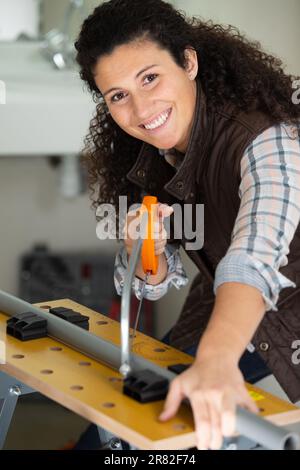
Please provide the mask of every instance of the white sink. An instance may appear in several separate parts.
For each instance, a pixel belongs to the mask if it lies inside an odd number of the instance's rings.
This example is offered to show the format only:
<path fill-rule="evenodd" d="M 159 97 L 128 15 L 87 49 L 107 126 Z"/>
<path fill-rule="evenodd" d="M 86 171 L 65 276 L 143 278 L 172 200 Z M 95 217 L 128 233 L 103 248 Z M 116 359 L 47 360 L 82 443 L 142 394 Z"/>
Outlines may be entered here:
<path fill-rule="evenodd" d="M 41 55 L 41 42 L 0 42 L 0 80 L 5 83 L 6 91 L 6 104 L 0 104 L 0 156 L 21 155 L 77 154 L 83 146 L 83 140 L 88 130 L 89 124 L 96 107 L 91 96 L 84 88 L 77 70 L 56 70 L 53 65 Z"/>

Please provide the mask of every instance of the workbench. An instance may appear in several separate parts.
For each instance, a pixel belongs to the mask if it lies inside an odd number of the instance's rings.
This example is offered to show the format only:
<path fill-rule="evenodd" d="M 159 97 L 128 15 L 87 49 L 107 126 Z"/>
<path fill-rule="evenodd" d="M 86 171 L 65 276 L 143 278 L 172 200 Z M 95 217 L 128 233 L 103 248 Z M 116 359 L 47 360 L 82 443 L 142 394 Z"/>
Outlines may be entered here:
<path fill-rule="evenodd" d="M 194 430 L 192 412 L 186 405 L 182 405 L 176 417 L 165 423 L 159 422 L 158 417 L 163 408 L 164 401 L 141 404 L 122 393 L 123 378 L 120 373 L 52 338 L 48 337 L 23 342 L 6 334 L 6 322 L 9 317 L 0 312 L 0 328 L 5 346 L 6 362 L 0 365 L 0 373 L 2 382 L 0 398 L 7 398 L 10 404 L 5 411 L 1 410 L 1 415 L 6 414 L 6 423 L 1 431 L 7 433 L 8 418 L 12 415 L 19 394 L 37 391 L 93 423 L 110 434 L 130 443 L 133 448 L 154 450 L 165 449 L 184 449 L 194 447 L 196 442 Z M 194 361 L 192 357 L 142 333 L 136 332 L 132 347 L 134 353 L 164 368 L 174 364 L 190 364 Z M 261 416 L 280 426 L 300 422 L 300 409 L 254 386 L 246 384 L 250 394 L 258 404 Z M 120 326 L 118 322 L 68 299 L 61 299 L 56 301 L 40 303 L 35 305 L 48 311 L 49 307 L 67 307 L 89 317 L 90 332 L 120 346 Z"/>

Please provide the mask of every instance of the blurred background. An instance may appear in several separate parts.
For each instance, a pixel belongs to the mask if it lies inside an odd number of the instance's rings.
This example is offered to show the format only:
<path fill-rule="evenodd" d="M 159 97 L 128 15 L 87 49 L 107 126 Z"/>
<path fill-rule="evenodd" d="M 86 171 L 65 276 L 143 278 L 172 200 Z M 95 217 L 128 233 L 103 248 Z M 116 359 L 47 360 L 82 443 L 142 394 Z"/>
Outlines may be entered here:
<path fill-rule="evenodd" d="M 91 209 L 80 160 L 83 143 L 95 106 L 80 80 L 73 60 L 74 54 L 73 44 L 83 20 L 100 2 L 96 0 L 0 0 L 0 141 L 0 244 L 1 248 L 0 277 L 0 288 L 34 302 L 69 297 L 102 313 L 115 315 L 118 301 L 113 284 L 113 263 L 118 244 L 113 241 L 100 241 L 96 236 L 96 223 L 94 213 Z M 300 0 L 214 0 L 175 0 L 169 2 L 192 15 L 197 15 L 220 23 L 235 25 L 250 38 L 260 41 L 265 50 L 283 59 L 287 72 L 300 75 Z M 161 338 L 175 322 L 188 291 L 189 285 L 178 292 L 173 288 L 165 297 L 147 308 L 144 314 L 152 317 L 147 324 L 147 333 Z M 43 442 L 43 433 L 39 432 L 39 442 L 26 441 L 27 437 L 21 431 L 21 438 L 11 435 L 7 443 L 8 448 L 56 448 L 66 440 L 68 433 L 71 439 L 86 423 L 78 418 L 77 425 L 67 425 L 67 435 L 63 427 L 62 436 L 49 443 L 48 433 Z M 182 252 L 183 261 L 191 280 L 197 270 Z M 57 413 L 65 413 L 58 408 Z"/>

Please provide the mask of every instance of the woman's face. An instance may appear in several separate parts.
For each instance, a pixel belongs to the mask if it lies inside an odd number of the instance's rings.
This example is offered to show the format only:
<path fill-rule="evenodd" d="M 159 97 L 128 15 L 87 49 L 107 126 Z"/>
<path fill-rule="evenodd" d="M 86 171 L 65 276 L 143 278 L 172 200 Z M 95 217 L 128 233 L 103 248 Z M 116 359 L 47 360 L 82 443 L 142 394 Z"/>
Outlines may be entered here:
<path fill-rule="evenodd" d="M 116 47 L 111 54 L 102 56 L 98 61 L 94 70 L 95 83 L 104 97 L 112 117 L 117 124 L 127 133 L 158 148 L 165 149 L 175 148 L 184 154 L 186 150 L 192 125 L 196 99 L 196 84 L 194 79 L 197 73 L 197 53 L 190 48 L 185 51 L 187 61 L 185 70 L 178 66 L 169 52 L 161 48 L 154 42 L 147 40 L 142 41 L 136 41 Z"/>

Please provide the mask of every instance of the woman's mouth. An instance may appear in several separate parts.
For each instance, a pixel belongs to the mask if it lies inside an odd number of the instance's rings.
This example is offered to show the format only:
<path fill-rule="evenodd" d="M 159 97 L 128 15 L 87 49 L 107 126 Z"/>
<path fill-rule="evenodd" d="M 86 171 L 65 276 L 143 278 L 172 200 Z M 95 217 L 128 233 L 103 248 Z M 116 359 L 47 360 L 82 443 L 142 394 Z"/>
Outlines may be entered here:
<path fill-rule="evenodd" d="M 150 132 L 153 132 L 161 129 L 165 126 L 168 121 L 172 111 L 172 108 L 169 108 L 169 109 L 165 111 L 160 114 L 154 119 L 151 121 L 147 121 L 149 122 L 140 125 L 142 128 Z"/>

